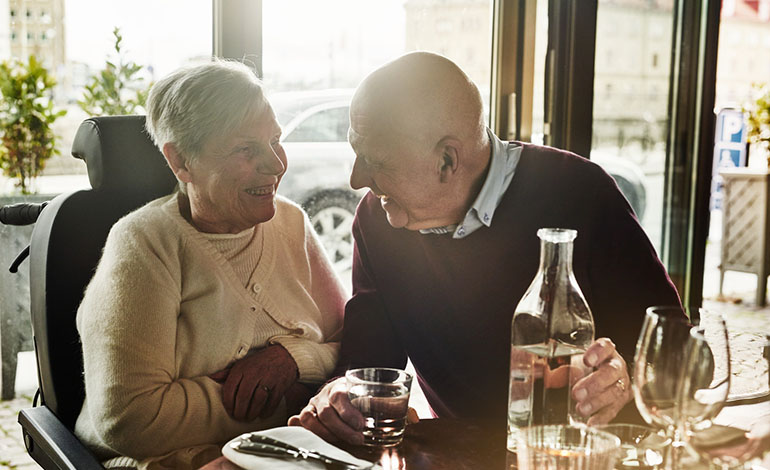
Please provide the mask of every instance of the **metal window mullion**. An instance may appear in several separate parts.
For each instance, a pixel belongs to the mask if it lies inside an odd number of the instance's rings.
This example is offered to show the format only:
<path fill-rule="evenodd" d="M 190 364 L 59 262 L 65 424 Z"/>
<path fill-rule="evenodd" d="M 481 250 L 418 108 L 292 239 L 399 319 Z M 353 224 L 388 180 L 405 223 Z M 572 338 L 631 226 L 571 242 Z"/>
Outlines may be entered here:
<path fill-rule="evenodd" d="M 255 67 L 258 76 L 262 77 L 262 0 L 213 0 L 212 4 L 213 12 L 213 28 L 212 55 L 216 57 L 238 60 L 242 60 Z"/>
<path fill-rule="evenodd" d="M 533 96 L 535 31 L 536 11 L 536 0 L 494 0 L 492 11 L 492 53 L 490 111 L 490 126 L 497 135 L 504 139 L 517 140 L 531 140 Z"/>
<path fill-rule="evenodd" d="M 667 149 L 666 180 L 664 199 L 662 258 L 685 304 L 700 305 L 702 294 L 705 248 L 709 222 L 709 200 L 713 153 L 714 105 L 720 2 L 716 0 L 682 0 L 676 4 L 674 50 L 672 57 L 672 68 L 669 135 Z"/>

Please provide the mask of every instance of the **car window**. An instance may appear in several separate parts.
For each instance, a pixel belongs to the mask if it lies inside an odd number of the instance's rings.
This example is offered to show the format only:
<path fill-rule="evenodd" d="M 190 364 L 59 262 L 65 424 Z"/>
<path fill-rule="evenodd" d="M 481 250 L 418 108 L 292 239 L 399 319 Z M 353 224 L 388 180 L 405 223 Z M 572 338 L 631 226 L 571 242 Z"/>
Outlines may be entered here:
<path fill-rule="evenodd" d="M 347 135 L 349 124 L 348 106 L 346 106 L 325 109 L 312 114 L 302 121 L 286 138 L 283 142 L 343 142 L 347 141 Z"/>

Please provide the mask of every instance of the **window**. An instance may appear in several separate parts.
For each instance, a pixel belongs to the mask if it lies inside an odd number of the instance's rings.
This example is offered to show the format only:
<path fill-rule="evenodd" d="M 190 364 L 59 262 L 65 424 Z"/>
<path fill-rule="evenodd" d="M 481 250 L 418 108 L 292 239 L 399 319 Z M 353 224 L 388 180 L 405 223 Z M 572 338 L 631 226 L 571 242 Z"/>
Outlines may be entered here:
<path fill-rule="evenodd" d="M 739 109 L 748 103 L 752 96 L 752 83 L 770 83 L 770 64 L 767 60 L 770 46 L 770 19 L 762 16 L 755 6 L 751 8 L 748 1 L 735 1 L 747 8 L 736 8 L 728 15 L 723 9 L 720 25 L 717 59 L 717 71 L 715 109 L 717 113 L 725 109 L 732 108 Z M 724 215 L 722 204 L 722 181 L 718 175 L 712 182 L 709 234 L 706 246 L 705 269 L 702 294 L 704 298 L 716 298 L 720 292 L 720 266 L 723 262 L 722 257 L 722 219 Z M 724 296 L 731 300 L 753 303 L 757 277 L 753 274 L 728 270 L 724 274 L 724 281 L 721 291 Z M 762 168 L 765 164 L 764 158 L 756 159 L 749 151 L 748 166 L 758 166 Z M 755 390 L 756 385 L 738 383 L 736 389 L 746 391 Z M 745 249 L 747 253 L 754 249 L 750 241 L 746 241 Z M 737 153 L 733 152 L 733 161 L 738 160 Z M 745 138 L 745 131 L 735 131 L 733 135 L 743 133 Z M 738 243 L 737 239 L 730 242 L 734 247 Z M 722 131 L 724 140 L 725 127 Z"/>
<path fill-rule="evenodd" d="M 291 132 L 285 139 L 286 142 L 347 142 L 347 134 L 349 126 L 349 106 L 342 106 L 329 109 L 324 109 L 313 112 L 296 127 Z"/>
<path fill-rule="evenodd" d="M 349 177 L 355 156 L 347 141 L 349 103 L 354 89 L 369 72 L 408 51 L 423 50 L 442 53 L 460 65 L 480 89 L 485 101 L 489 101 L 491 60 L 491 0 L 465 0 L 448 2 L 441 0 L 396 0 L 384 2 L 362 2 L 358 0 L 297 0 L 290 2 L 278 0 L 263 0 L 262 61 L 263 79 L 279 121 L 284 130 L 289 170 L 282 180 L 278 191 L 306 208 L 341 278 L 348 283 L 352 256 L 352 239 L 348 236 L 341 239 L 334 233 L 348 233 L 357 201 L 365 192 L 351 191 Z"/>
<path fill-rule="evenodd" d="M 53 193 L 87 187 L 88 183 L 83 162 L 71 157 L 70 150 L 75 133 L 81 122 L 89 116 L 76 103 L 82 99 L 84 87 L 94 75 L 103 69 L 108 58 L 114 58 L 112 29 L 118 27 L 123 37 L 122 47 L 126 58 L 142 66 L 143 86 L 183 65 L 209 60 L 212 53 L 212 0 L 137 0 L 130 2 L 119 0 L 105 0 L 97 2 L 86 0 L 61 0 L 62 8 L 48 8 L 48 2 L 35 2 L 29 9 L 17 7 L 12 13 L 12 18 L 25 14 L 28 20 L 27 30 L 11 30 L 9 52 L 12 57 L 24 59 L 31 53 L 36 54 L 55 75 L 58 83 L 55 93 L 55 104 L 58 109 L 65 109 L 68 113 L 56 121 L 58 154 L 49 160 L 38 184 L 41 192 Z M 0 176 L 0 192 L 12 190 L 13 184 Z M 168 28 L 168 19 L 182 14 L 186 20 Z"/>
<path fill-rule="evenodd" d="M 670 6 L 664 7 L 665 2 L 649 2 L 643 7 L 640 2 L 621 2 L 610 0 L 598 0 L 596 50 L 607 50 L 605 63 L 596 62 L 595 77 L 591 159 L 603 166 L 614 178 L 636 212 L 646 231 L 656 248 L 660 248 L 663 211 L 665 149 L 667 132 L 669 80 L 669 54 L 673 47 L 673 12 Z M 611 62 L 610 47 L 621 52 L 617 61 Z M 639 34 L 640 30 L 649 31 L 645 34 Z M 618 29 L 612 25 L 624 25 Z"/>

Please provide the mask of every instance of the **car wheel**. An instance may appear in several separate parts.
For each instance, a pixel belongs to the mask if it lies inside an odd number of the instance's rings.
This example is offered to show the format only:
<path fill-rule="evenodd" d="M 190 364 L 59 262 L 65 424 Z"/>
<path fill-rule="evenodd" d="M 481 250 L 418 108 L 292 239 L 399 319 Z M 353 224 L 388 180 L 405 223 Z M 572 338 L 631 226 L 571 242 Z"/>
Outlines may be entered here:
<path fill-rule="evenodd" d="M 337 273 L 341 273 L 352 268 L 353 242 L 351 230 L 356 207 L 360 199 L 353 193 L 340 190 L 338 191 L 325 191 L 315 194 L 305 201 L 303 205 Z"/>

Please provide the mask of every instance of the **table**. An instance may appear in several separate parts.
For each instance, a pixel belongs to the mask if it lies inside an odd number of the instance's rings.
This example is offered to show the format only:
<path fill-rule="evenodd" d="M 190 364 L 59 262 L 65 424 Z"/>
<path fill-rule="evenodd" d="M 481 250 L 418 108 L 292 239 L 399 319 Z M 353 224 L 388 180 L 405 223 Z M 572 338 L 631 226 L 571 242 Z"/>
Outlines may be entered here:
<path fill-rule="evenodd" d="M 442 419 L 427 419 L 414 424 L 408 425 L 403 443 L 398 447 L 371 451 L 365 447 L 339 445 L 344 449 L 360 459 L 380 462 L 385 470 L 473 470 L 477 469 L 510 470 L 517 468 L 515 454 L 507 452 L 505 428 L 493 433 L 487 429 L 458 420 Z M 736 425 L 739 420 L 750 427 L 751 422 L 762 422 L 770 417 L 770 401 L 757 404 L 732 407 L 727 407 L 720 415 L 722 423 Z M 243 470 L 223 457 L 220 457 L 199 470 Z M 763 463 L 770 470 L 770 453 Z"/>
<path fill-rule="evenodd" d="M 355 456 L 366 460 L 382 462 L 384 469 L 419 470 L 505 469 L 514 468 L 515 456 L 506 452 L 506 437 L 504 428 L 498 433 L 492 433 L 478 426 L 457 420 L 439 419 L 427 419 L 408 426 L 403 444 L 394 448 L 371 451 L 364 447 L 341 445 L 341 447 Z M 243 470 L 225 458 L 221 457 L 201 468 L 200 470 Z"/>

